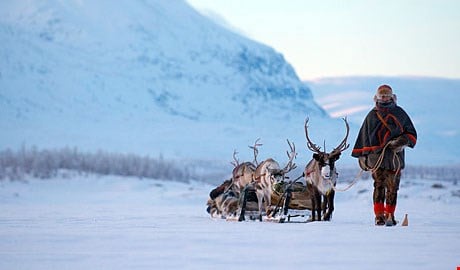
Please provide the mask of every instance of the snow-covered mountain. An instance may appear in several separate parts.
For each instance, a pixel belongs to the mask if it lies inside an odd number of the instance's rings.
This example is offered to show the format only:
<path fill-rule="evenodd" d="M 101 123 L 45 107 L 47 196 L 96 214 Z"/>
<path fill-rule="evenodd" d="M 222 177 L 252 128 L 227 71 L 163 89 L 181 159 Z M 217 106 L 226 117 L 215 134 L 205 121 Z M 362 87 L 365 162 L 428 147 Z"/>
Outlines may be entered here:
<path fill-rule="evenodd" d="M 247 147 L 260 137 L 262 144 L 259 160 L 271 156 L 281 161 L 285 160 L 286 138 L 297 144 L 299 163 L 305 162 L 312 154 L 306 149 L 303 125 L 305 117 L 310 116 L 310 134 L 314 141 L 330 150 L 343 138 L 344 125 L 338 117 L 347 116 L 351 123 L 349 142 L 352 144 L 365 113 L 371 108 L 375 86 L 386 82 L 393 86 L 401 104 L 413 118 L 419 133 L 417 149 L 408 153 L 409 164 L 439 164 L 460 163 L 460 143 L 458 123 L 459 107 L 454 104 L 460 94 L 459 80 L 424 78 L 391 78 L 369 77 L 331 78 L 305 83 L 300 81 L 291 65 L 285 61 L 282 55 L 271 48 L 223 28 L 195 11 L 184 1 L 139 0 L 101 1 L 77 0 L 18 1 L 6 0 L 0 3 L 0 148 L 18 148 L 22 145 L 49 148 L 76 147 L 82 151 L 93 151 L 99 150 L 170 157 L 231 160 L 234 148 L 238 151 L 241 160 L 252 159 L 252 152 Z M 341 162 L 357 165 L 346 150 Z"/>
<path fill-rule="evenodd" d="M 316 101 L 333 117 L 340 117 L 347 116 L 353 124 L 359 127 L 367 113 L 374 106 L 373 97 L 378 86 L 385 83 L 391 85 L 397 97 L 397 101 L 411 117 L 418 132 L 418 140 L 416 149 L 406 151 L 410 162 L 428 165 L 451 164 L 460 164 L 460 122 L 458 118 L 460 114 L 460 107 L 458 103 L 460 96 L 460 79 L 452 79 L 421 77 L 364 77 L 346 77 L 326 78 L 307 82 L 313 93 Z"/>
<path fill-rule="evenodd" d="M 328 119 L 326 112 L 313 101 L 310 89 L 300 81 L 291 65 L 286 62 L 281 54 L 269 47 L 228 31 L 195 11 L 184 0 L 165 1 L 157 0 L 135 1 L 128 0 L 110 1 L 69 0 L 23 1 L 6 0 L 0 2 L 0 130 L 0 147 L 17 147 L 22 144 L 49 147 L 75 146 L 87 150 L 103 149 L 113 151 L 193 157 L 230 158 L 234 148 L 245 147 L 259 137 L 285 148 L 284 140 L 290 137 L 289 130 L 298 130 L 301 135 L 305 115 Z"/>

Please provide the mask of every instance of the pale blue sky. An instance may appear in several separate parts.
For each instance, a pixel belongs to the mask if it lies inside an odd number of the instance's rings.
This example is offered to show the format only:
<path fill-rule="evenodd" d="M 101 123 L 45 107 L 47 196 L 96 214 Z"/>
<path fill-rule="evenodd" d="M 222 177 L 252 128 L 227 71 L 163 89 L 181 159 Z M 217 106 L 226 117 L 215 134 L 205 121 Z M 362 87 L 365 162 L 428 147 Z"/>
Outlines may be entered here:
<path fill-rule="evenodd" d="M 202 13 L 214 13 L 219 15 L 229 24 L 247 36 L 275 48 L 293 65 L 301 79 L 312 79 L 322 77 L 356 75 L 403 75 L 460 78 L 460 0 L 349 0 L 345 1 L 281 0 L 186 0 Z"/>

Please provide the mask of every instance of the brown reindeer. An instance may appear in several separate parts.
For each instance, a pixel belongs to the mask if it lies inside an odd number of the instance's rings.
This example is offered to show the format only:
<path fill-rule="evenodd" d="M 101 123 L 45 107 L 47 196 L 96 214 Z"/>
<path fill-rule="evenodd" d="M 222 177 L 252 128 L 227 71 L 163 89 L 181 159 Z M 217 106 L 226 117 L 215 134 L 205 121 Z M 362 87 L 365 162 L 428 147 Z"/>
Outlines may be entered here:
<path fill-rule="evenodd" d="M 207 202 L 207 211 L 213 218 L 218 217 L 226 218 L 227 217 L 235 214 L 237 209 L 233 206 L 235 203 L 238 204 L 239 191 L 232 185 L 232 179 L 227 179 L 222 184 L 215 188 L 210 192 L 208 201 Z"/>
<path fill-rule="evenodd" d="M 227 218 L 238 215 L 236 214 L 240 208 L 240 194 L 252 180 L 256 167 L 252 162 L 246 162 L 240 163 L 236 156 L 238 152 L 234 151 L 233 156 L 233 162 L 234 168 L 232 172 L 232 178 L 226 181 L 220 186 L 210 192 L 210 198 L 207 203 L 208 207 L 208 213 L 210 213 L 212 217 L 220 216 L 223 218 Z M 253 144 L 255 145 L 249 148 L 254 148 L 255 156 L 257 152 L 258 140 Z"/>
<path fill-rule="evenodd" d="M 238 186 L 233 180 L 233 178 L 223 182 L 222 184 L 211 191 L 207 203 L 207 211 L 212 217 L 216 217 L 227 218 L 236 217 L 239 212 L 240 208 L 240 197 L 242 190 Z"/>
<path fill-rule="evenodd" d="M 267 159 L 258 165 L 254 173 L 254 178 L 252 184 L 257 196 L 258 204 L 258 210 L 259 220 L 262 221 L 262 216 L 263 204 L 265 204 L 265 211 L 269 216 L 271 204 L 271 199 L 272 185 L 277 182 L 284 181 L 286 174 L 290 171 L 296 168 L 296 165 L 292 162 L 296 156 L 295 145 L 287 140 L 288 144 L 290 148 L 290 153 L 288 150 L 287 153 L 289 159 L 287 165 L 281 169 L 278 163 L 274 159 L 270 158 Z"/>
<path fill-rule="evenodd" d="M 237 152 L 235 150 L 233 154 L 234 162 L 232 163 L 234 166 L 234 168 L 232 172 L 232 184 L 236 186 L 240 192 L 241 191 L 248 185 L 248 184 L 252 182 L 253 177 L 253 173 L 254 173 L 256 169 L 256 165 L 250 162 L 247 162 L 239 163 L 239 161 L 236 157 Z M 255 148 L 260 145 L 257 140 L 254 146 L 253 147 Z M 256 149 L 255 152 L 253 153 L 256 153 Z"/>
<path fill-rule="evenodd" d="M 260 139 L 257 139 L 253 146 L 249 146 L 249 148 L 253 149 L 254 155 L 254 162 L 246 162 L 240 163 L 236 156 L 236 150 L 233 155 L 234 162 L 231 163 L 235 166 L 232 172 L 232 183 L 238 192 L 239 202 L 238 200 L 237 209 L 240 213 L 239 222 L 244 218 L 245 210 L 247 206 L 248 191 L 252 188 L 249 187 L 253 180 L 253 176 L 256 169 L 257 163 L 258 147 L 262 145 L 259 142 Z M 243 192 L 243 196 L 241 196 L 241 192 Z"/>
<path fill-rule="evenodd" d="M 306 165 L 304 173 L 306 181 L 307 187 L 310 190 L 312 206 L 312 221 L 321 220 L 321 211 L 323 208 L 324 220 L 330 220 L 334 209 L 334 203 L 335 189 L 337 174 L 335 163 L 340 157 L 341 153 L 349 147 L 347 143 L 347 138 L 349 134 L 349 125 L 345 117 L 343 119 L 346 126 L 346 133 L 345 137 L 340 144 L 329 153 L 324 150 L 324 151 L 310 140 L 308 133 L 308 123 L 309 119 L 307 118 L 304 126 L 308 149 L 314 152 L 313 157 L 310 162 Z M 324 204 L 322 204 L 322 199 L 324 199 Z"/>

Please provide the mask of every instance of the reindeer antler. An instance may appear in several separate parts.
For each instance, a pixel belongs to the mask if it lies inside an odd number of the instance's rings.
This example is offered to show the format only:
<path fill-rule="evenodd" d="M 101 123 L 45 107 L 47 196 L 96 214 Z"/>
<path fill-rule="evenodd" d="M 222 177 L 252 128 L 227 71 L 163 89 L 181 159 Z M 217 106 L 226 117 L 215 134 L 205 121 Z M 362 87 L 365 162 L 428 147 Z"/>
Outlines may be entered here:
<path fill-rule="evenodd" d="M 347 144 L 347 140 L 349 133 L 349 125 L 345 116 L 344 118 L 342 118 L 345 123 L 346 127 L 346 133 L 345 137 L 341 142 L 341 143 L 331 152 L 335 154 L 340 153 L 347 149 L 350 145 L 351 144 Z"/>
<path fill-rule="evenodd" d="M 236 168 L 239 164 L 239 160 L 235 157 L 237 156 L 235 155 L 239 153 L 235 150 L 234 149 L 233 155 L 233 159 L 234 161 L 230 163 Z"/>
<path fill-rule="evenodd" d="M 253 146 L 247 146 L 252 149 L 253 149 L 254 153 L 254 165 L 257 167 L 259 164 L 257 160 L 258 150 L 257 146 L 262 146 L 263 144 L 258 143 L 260 139 L 259 137 L 255 142 Z"/>
<path fill-rule="evenodd" d="M 309 118 L 307 117 L 305 121 L 304 127 L 305 129 L 305 133 L 307 141 L 307 147 L 312 151 L 317 153 L 321 153 L 322 152 L 320 147 L 313 143 L 310 139 L 308 135 L 308 124 Z"/>
<path fill-rule="evenodd" d="M 287 142 L 290 148 L 290 152 L 288 151 L 286 151 L 287 155 L 289 159 L 287 164 L 283 169 L 283 170 L 285 174 L 289 172 L 297 167 L 295 163 L 293 163 L 293 160 L 296 158 L 297 154 L 295 150 L 295 145 L 288 140 L 287 141 Z"/>

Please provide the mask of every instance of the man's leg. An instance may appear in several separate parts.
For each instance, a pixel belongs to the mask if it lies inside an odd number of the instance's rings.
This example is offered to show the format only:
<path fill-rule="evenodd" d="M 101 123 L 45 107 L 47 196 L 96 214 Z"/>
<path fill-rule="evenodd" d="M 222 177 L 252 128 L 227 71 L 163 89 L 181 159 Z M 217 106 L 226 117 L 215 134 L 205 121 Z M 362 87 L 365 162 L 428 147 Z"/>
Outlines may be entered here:
<path fill-rule="evenodd" d="M 375 224 L 378 225 L 383 225 L 385 224 L 384 213 L 385 209 L 384 205 L 385 199 L 385 174 L 383 169 L 377 169 L 372 175 L 372 176 L 374 180 L 374 185 L 373 198 L 375 218 Z"/>
<path fill-rule="evenodd" d="M 400 171 L 396 172 L 390 171 L 386 171 L 386 186 L 387 188 L 385 196 L 386 203 L 385 208 L 386 225 L 390 226 L 395 225 L 396 225 L 396 222 L 394 216 L 395 211 L 397 203 L 397 193 L 399 189 L 400 179 L 401 175 Z"/>

